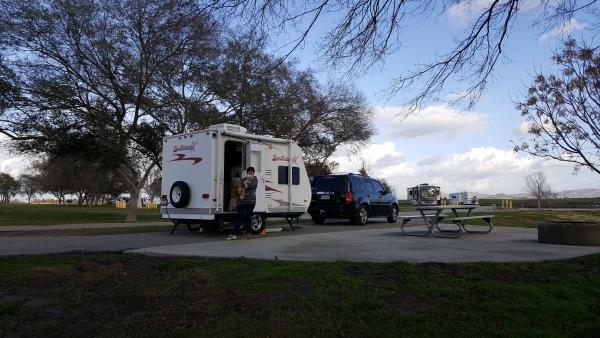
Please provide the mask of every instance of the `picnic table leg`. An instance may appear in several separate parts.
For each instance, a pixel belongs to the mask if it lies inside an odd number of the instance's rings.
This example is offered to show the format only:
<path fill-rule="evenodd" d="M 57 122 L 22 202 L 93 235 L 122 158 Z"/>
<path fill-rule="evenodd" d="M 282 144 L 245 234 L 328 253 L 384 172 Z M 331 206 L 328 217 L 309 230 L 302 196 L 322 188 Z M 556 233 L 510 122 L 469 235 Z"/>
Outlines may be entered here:
<path fill-rule="evenodd" d="M 442 232 L 457 233 L 463 230 L 461 228 L 459 225 L 457 230 L 453 230 L 441 229 L 439 226 L 439 215 L 438 217 L 438 222 L 437 222 L 435 227 L 438 232 Z M 456 218 L 457 217 L 458 217 L 457 213 L 455 209 L 451 209 Z"/>
<path fill-rule="evenodd" d="M 424 210 L 419 210 L 424 220 L 427 227 L 427 231 L 425 235 L 426 236 L 432 234 L 433 228 L 436 223 L 437 223 L 437 219 L 440 213 L 440 211 L 436 212 L 436 216 L 433 219 L 433 220 L 427 217 Z"/>
<path fill-rule="evenodd" d="M 442 210 L 440 209 L 439 209 L 436 214 L 435 219 L 435 229 L 437 229 L 437 232 L 433 232 L 433 226 L 430 233 L 437 237 L 450 238 L 457 238 L 461 236 L 462 234 L 460 227 L 459 227 L 458 231 L 454 230 L 443 230 L 439 228 L 439 225 L 438 220 Z M 451 233 L 455 235 L 443 235 L 440 233 Z"/>
<path fill-rule="evenodd" d="M 491 218 L 488 219 L 484 218 L 483 220 L 488 223 L 489 227 L 488 229 L 484 230 L 467 230 L 466 228 L 466 224 L 463 224 L 462 226 L 465 232 L 469 233 L 480 234 L 486 234 L 491 232 L 493 228 L 493 222 Z"/>
<path fill-rule="evenodd" d="M 424 220 L 425 220 L 425 224 L 427 228 L 427 230 L 423 232 L 424 231 L 406 231 L 405 228 L 406 224 L 412 219 L 403 219 L 401 225 L 401 231 L 404 235 L 413 236 L 428 236 L 431 232 L 431 228 L 430 224 L 427 220 L 427 218 L 424 213 L 423 211 L 419 210 Z"/>
<path fill-rule="evenodd" d="M 470 232 L 465 229 L 466 221 L 467 220 L 463 220 L 459 222 L 461 223 L 457 223 L 462 230 L 466 232 Z M 468 209 L 466 214 L 465 217 L 466 217 L 470 216 L 471 212 L 475 209 Z M 456 212 L 455 213 L 456 217 L 459 217 Z"/>

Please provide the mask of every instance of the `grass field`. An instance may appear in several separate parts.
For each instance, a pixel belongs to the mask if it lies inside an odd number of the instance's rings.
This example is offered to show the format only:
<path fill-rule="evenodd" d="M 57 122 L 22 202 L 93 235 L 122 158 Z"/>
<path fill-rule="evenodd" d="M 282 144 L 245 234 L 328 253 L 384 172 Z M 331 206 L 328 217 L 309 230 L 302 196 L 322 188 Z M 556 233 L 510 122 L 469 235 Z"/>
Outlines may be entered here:
<path fill-rule="evenodd" d="M 600 205 L 600 198 L 596 197 L 597 198 L 568 198 L 548 199 L 542 201 L 542 207 L 547 208 L 598 208 Z M 534 199 L 513 199 L 513 208 L 537 208 L 537 201 Z M 494 205 L 501 206 L 503 202 L 499 199 L 480 199 L 480 204 L 484 206 Z"/>
<path fill-rule="evenodd" d="M 66 254 L 62 255 L 0 257 L 0 336 L 95 336 L 118 337 L 145 336 L 287 336 L 340 336 L 373 337 L 424 336 L 463 337 L 536 337 L 549 336 L 596 337 L 600 329 L 600 254 L 567 261 L 534 263 L 423 264 L 417 265 L 404 263 L 382 264 L 284 262 L 241 259 L 165 258 L 117 254 Z"/>
<path fill-rule="evenodd" d="M 113 223 L 124 222 L 127 211 L 124 209 L 117 209 L 113 207 L 90 207 L 50 205 L 34 205 L 11 204 L 7 205 L 0 205 L 0 226 L 13 225 L 45 225 L 64 224 L 87 223 Z M 161 221 L 158 209 L 138 209 L 138 222 L 142 222 Z"/>
<path fill-rule="evenodd" d="M 10 237 L 15 236 L 24 237 L 47 236 L 86 236 L 107 235 L 128 234 L 158 232 L 168 233 L 171 230 L 172 226 L 152 225 L 140 225 L 142 226 L 119 227 L 70 229 L 50 230 L 0 231 L 0 237 Z"/>
<path fill-rule="evenodd" d="M 600 221 L 600 210 L 596 211 L 583 211 L 579 210 L 575 211 L 527 211 L 518 210 L 514 211 L 483 212 L 478 214 L 492 215 L 496 216 L 493 218 L 494 226 L 536 227 L 537 227 L 538 223 L 543 221 L 556 220 L 589 221 Z M 479 224 L 484 225 L 484 221 L 469 221 L 469 224 Z M 473 213 L 473 215 L 477 215 L 478 213 Z"/>

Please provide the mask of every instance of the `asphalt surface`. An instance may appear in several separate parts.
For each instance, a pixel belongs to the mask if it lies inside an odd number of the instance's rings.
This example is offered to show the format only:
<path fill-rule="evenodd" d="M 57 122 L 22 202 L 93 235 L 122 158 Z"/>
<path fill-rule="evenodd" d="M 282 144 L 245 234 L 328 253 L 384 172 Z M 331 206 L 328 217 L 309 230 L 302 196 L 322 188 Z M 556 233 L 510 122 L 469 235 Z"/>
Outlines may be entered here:
<path fill-rule="evenodd" d="M 74 251 L 120 251 L 155 246 L 177 244 L 216 242 L 225 242 L 226 233 L 201 233 L 188 231 L 185 226 L 180 226 L 172 236 L 167 232 L 159 232 L 107 235 L 73 236 L 0 236 L 0 255 L 44 254 Z M 325 225 L 303 224 L 295 231 L 291 231 L 288 226 L 283 227 L 283 232 L 268 233 L 267 237 L 294 236 L 302 234 L 309 234 L 344 231 L 361 230 L 367 228 L 399 228 L 398 224 L 381 223 L 383 219 L 369 220 L 368 225 L 364 226 L 349 225 L 347 221 L 333 221 Z M 57 227 L 53 230 L 88 228 L 89 225 L 80 225 L 83 227 Z M 115 228 L 115 223 L 106 223 L 103 227 Z M 260 237 L 256 234 L 255 238 Z M 143 223 L 147 225 L 152 223 Z"/>
<path fill-rule="evenodd" d="M 262 259 L 307 261 L 338 261 L 381 262 L 404 261 L 417 263 L 430 262 L 452 263 L 465 262 L 478 262 L 539 261 L 571 258 L 600 252 L 600 246 L 575 246 L 544 244 L 537 241 L 537 230 L 528 228 L 496 227 L 490 234 L 466 234 L 459 238 L 415 237 L 403 235 L 398 228 L 384 228 L 360 230 L 264 238 L 223 242 L 201 243 L 152 247 L 129 251 L 137 254 L 175 256 L 242 257 Z"/>
<path fill-rule="evenodd" d="M 225 241 L 225 233 L 207 233 L 191 232 L 182 226 L 173 236 L 166 232 L 139 233 L 131 234 L 76 236 L 0 236 L 0 255 L 43 254 L 77 251 L 113 251 L 139 254 L 173 256 L 241 257 L 265 259 L 312 261 L 358 261 L 385 262 L 401 260 L 411 262 L 464 262 L 487 261 L 536 261 L 568 258 L 600 252 L 600 246 L 571 246 L 544 244 L 538 242 L 536 229 L 497 227 L 489 234 L 479 235 L 466 235 L 456 239 L 429 237 L 409 237 L 401 234 L 399 224 L 389 224 L 383 219 L 374 219 L 365 226 L 349 225 L 347 221 L 328 221 L 326 225 L 300 224 L 301 228 L 292 232 L 286 225 L 281 232 L 270 232 L 264 236 L 256 235 L 250 240 Z M 416 219 L 410 222 L 418 226 L 420 220 Z M 106 224 L 111 228 L 115 224 Z"/>

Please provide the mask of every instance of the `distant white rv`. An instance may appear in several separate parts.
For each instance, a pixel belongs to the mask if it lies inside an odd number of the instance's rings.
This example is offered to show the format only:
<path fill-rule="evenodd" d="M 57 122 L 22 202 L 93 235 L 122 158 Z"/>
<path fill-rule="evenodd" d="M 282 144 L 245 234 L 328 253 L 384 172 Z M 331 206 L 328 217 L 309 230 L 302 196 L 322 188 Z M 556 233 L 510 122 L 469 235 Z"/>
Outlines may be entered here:
<path fill-rule="evenodd" d="M 449 196 L 449 200 L 450 204 L 458 205 L 471 204 L 479 204 L 479 194 L 475 192 L 470 192 L 462 191 L 464 192 L 450 193 Z"/>
<path fill-rule="evenodd" d="M 311 188 L 300 147 L 292 140 L 249 134 L 246 129 L 240 126 L 228 124 L 217 124 L 203 130 L 166 137 L 163 141 L 162 166 L 162 204 L 160 210 L 163 219 L 168 219 L 180 224 L 200 224 L 204 226 L 222 226 L 223 221 L 235 221 L 238 200 L 237 193 L 241 177 L 249 166 L 254 166 L 258 180 L 255 205 L 250 231 L 258 234 L 264 229 L 266 217 L 296 217 L 306 212 L 311 200 Z"/>

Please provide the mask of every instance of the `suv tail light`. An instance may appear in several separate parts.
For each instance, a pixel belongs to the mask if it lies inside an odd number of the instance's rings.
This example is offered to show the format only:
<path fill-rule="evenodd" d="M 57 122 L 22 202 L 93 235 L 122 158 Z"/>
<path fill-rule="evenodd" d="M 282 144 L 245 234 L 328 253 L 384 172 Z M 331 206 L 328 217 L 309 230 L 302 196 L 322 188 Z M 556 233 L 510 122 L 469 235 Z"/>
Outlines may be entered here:
<path fill-rule="evenodd" d="M 345 201 L 348 202 L 352 202 L 353 196 L 352 197 L 352 192 L 346 192 L 345 195 Z"/>

